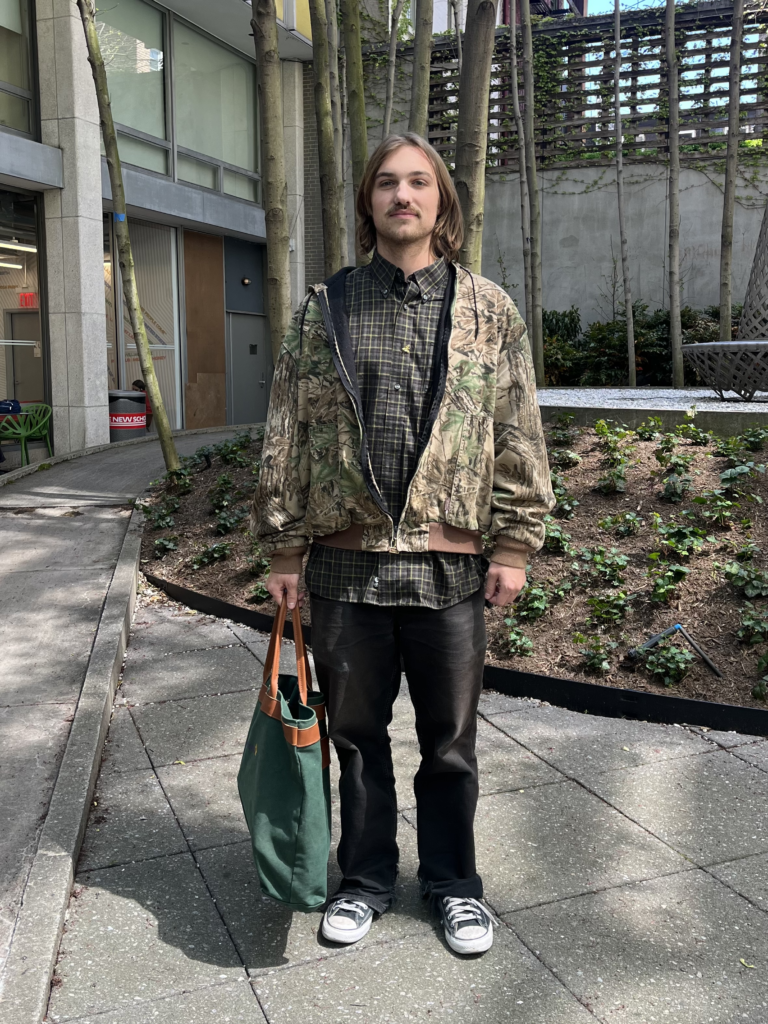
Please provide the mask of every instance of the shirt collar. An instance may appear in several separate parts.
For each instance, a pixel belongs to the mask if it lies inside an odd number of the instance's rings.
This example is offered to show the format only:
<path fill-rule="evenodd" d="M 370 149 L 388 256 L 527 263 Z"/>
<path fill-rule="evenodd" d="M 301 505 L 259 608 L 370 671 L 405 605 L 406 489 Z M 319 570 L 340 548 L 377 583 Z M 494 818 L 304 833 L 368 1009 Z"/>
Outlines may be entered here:
<path fill-rule="evenodd" d="M 401 270 L 379 254 L 375 249 L 369 266 L 375 284 L 383 296 L 389 295 L 396 283 L 405 285 L 405 280 Z M 410 276 L 418 286 L 422 296 L 427 297 L 433 292 L 445 284 L 448 276 L 448 265 L 442 257 Z"/>

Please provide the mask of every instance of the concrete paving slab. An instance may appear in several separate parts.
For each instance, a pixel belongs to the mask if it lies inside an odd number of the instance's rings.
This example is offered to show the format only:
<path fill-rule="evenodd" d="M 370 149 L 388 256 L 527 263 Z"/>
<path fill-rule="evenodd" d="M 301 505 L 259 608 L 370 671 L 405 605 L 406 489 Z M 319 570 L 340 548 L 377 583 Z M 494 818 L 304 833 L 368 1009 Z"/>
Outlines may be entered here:
<path fill-rule="evenodd" d="M 243 960 L 252 974 L 259 974 L 280 967 L 290 967 L 349 953 L 350 948 L 327 942 L 319 935 L 322 913 L 294 913 L 272 900 L 261 895 L 257 873 L 253 863 L 251 846 L 249 842 L 197 852 L 196 858 Z M 434 941 L 434 925 L 426 901 L 422 900 L 416 874 L 418 863 L 415 831 L 402 820 L 397 836 L 401 854 L 399 879 L 396 888 L 397 904 L 375 922 L 368 936 L 360 942 L 359 947 L 400 940 L 408 936 L 419 935 L 430 943 Z M 329 865 L 328 893 L 334 893 L 342 880 L 333 853 Z"/>
<path fill-rule="evenodd" d="M 475 824 L 478 870 L 483 878 L 486 897 L 497 912 L 505 912 L 685 869 L 688 865 L 684 859 L 575 783 L 564 782 L 557 785 L 538 786 L 523 792 L 497 794 L 480 799 Z M 413 811 L 405 814 L 412 821 Z"/>
<path fill-rule="evenodd" d="M 102 758 L 101 775 L 126 772 L 150 768 L 151 765 L 128 708 L 123 706 L 115 709 L 111 720 Z"/>
<path fill-rule="evenodd" d="M 712 742 L 727 749 L 730 749 L 744 745 L 756 743 L 762 740 L 762 737 L 738 733 L 734 731 L 725 731 L 715 730 L 704 727 L 690 725 L 686 725 L 686 728 L 705 737 Z"/>
<path fill-rule="evenodd" d="M 0 649 L 2 653 L 2 675 L 0 679 L 0 706 L 76 701 L 84 679 L 93 640 L 99 621 L 104 599 L 113 570 L 106 571 L 74 569 L 65 573 L 50 571 L 14 573 L 0 572 Z"/>
<path fill-rule="evenodd" d="M 249 837 L 240 802 L 237 786 L 237 774 L 239 770 L 242 752 L 230 756 L 211 758 L 184 765 L 171 765 L 157 769 L 158 775 L 187 840 L 193 849 L 212 847 L 245 840 Z"/>
<path fill-rule="evenodd" d="M 260 665 L 250 652 L 232 637 L 233 646 L 140 658 L 128 656 L 125 666 L 121 694 L 132 704 L 144 704 L 164 700 L 176 700 L 220 693 L 242 691 L 262 684 Z"/>
<path fill-rule="evenodd" d="M 163 475 L 165 468 L 159 442 L 151 441 L 119 449 L 107 449 L 87 456 L 56 464 L 44 472 L 38 472 L 0 488 L 0 507 L 39 507 L 55 505 L 83 506 L 87 504 L 100 505 L 123 505 L 143 492 L 150 481 Z M 213 444 L 235 433 L 231 428 L 220 432 L 176 437 L 176 446 L 180 455 L 191 454 L 203 445 Z"/>
<path fill-rule="evenodd" d="M 0 708 L 0 871 L 0 964 L 5 960 L 25 881 L 33 859 L 40 829 L 55 781 L 75 705 L 46 704 Z"/>
<path fill-rule="evenodd" d="M 670 1021 L 676 1024 L 735 1023 L 764 1024 L 768 1016 L 766 916 L 705 873 L 694 870 L 673 876 L 647 881 L 507 916 L 508 924 L 599 1020 L 627 1024 Z"/>
<path fill-rule="evenodd" d="M 564 776 L 493 726 L 481 720 L 478 724 L 476 751 L 478 760 L 480 795 L 563 781 Z M 418 743 L 415 732 L 395 731 L 391 737 L 397 787 L 399 809 L 415 807 L 413 779 L 421 761 Z"/>
<path fill-rule="evenodd" d="M 78 865 L 78 873 L 185 851 L 187 845 L 155 773 L 150 769 L 128 773 L 102 774 L 98 781 Z"/>
<path fill-rule="evenodd" d="M 81 1024 L 267 1024 L 253 990 L 244 977 L 234 982 L 225 982 L 159 999 L 134 1001 L 131 1006 L 129 1023 L 124 1007 L 96 1015 L 92 1014 L 68 1019 Z M 55 1022 L 62 1019 L 50 1014 L 47 1020 Z"/>
<path fill-rule="evenodd" d="M 493 725 L 520 742 L 561 771 L 585 781 L 605 771 L 711 751 L 713 747 L 709 741 L 682 728 L 620 719 L 611 719 L 577 713 L 554 707 L 540 707 L 505 715 L 493 715 Z"/>
<path fill-rule="evenodd" d="M 121 1007 L 129 1020 L 133 1003 L 156 998 L 242 977 L 242 966 L 190 855 L 178 855 L 84 874 L 78 878 L 77 895 L 71 905 L 60 951 L 57 976 L 62 980 L 52 988 L 49 1014 L 61 1019 L 99 1013 Z"/>
<path fill-rule="evenodd" d="M 24 572 L 46 570 L 68 571 L 98 568 L 111 569 L 118 559 L 130 516 L 130 509 L 87 508 L 81 509 L 69 509 L 65 515 L 58 514 L 59 510 L 30 510 L 19 513 L 0 511 L 0 562 L 4 572 Z"/>
<path fill-rule="evenodd" d="M 140 609 L 132 625 L 129 653 L 130 660 L 138 661 L 169 654 L 238 644 L 238 639 L 224 621 L 213 617 L 195 614 L 174 606 L 168 608 L 156 607 Z"/>
<path fill-rule="evenodd" d="M 480 697 L 478 711 L 483 717 L 489 717 L 498 714 L 527 710 L 541 706 L 541 701 L 530 698 L 515 698 L 491 691 L 483 691 Z"/>
<path fill-rule="evenodd" d="M 751 745 L 744 745 L 733 748 L 735 755 L 756 767 L 768 772 L 768 741 L 764 741 L 759 743 Z"/>
<path fill-rule="evenodd" d="M 230 624 L 232 632 L 249 648 L 263 666 L 266 658 L 269 641 L 268 634 L 234 622 Z M 288 671 L 295 670 L 295 649 L 291 643 L 284 642 L 281 657 L 281 664 L 284 657 L 287 665 L 291 665 L 292 669 L 287 668 L 283 670 Z"/>
<path fill-rule="evenodd" d="M 708 868 L 710 873 L 762 909 L 768 912 L 768 854 L 760 854 L 755 856 L 743 858 L 738 860 Z"/>
<path fill-rule="evenodd" d="M 608 802 L 699 865 L 713 864 L 768 850 L 768 821 L 764 812 L 768 801 L 768 775 L 728 752 L 720 750 L 715 753 L 657 763 L 604 774 L 591 783 L 592 788 Z"/>
<path fill-rule="evenodd" d="M 313 963 L 299 970 L 280 970 L 260 975 L 252 981 L 271 1024 L 292 1024 L 304 1020 L 317 1024 L 335 1024 L 351 1020 L 363 1020 L 372 1024 L 406 1021 L 464 1021 L 473 1024 L 586 1024 L 594 1019 L 506 929 L 499 929 L 493 949 L 480 958 L 461 958 L 451 953 L 436 933 L 430 945 L 418 936 L 361 949 Z"/>
<path fill-rule="evenodd" d="M 256 704 L 258 691 L 254 689 L 232 694 L 144 705 L 132 708 L 132 715 L 142 739 L 155 766 L 169 765 L 178 760 L 188 761 L 241 753 Z"/>

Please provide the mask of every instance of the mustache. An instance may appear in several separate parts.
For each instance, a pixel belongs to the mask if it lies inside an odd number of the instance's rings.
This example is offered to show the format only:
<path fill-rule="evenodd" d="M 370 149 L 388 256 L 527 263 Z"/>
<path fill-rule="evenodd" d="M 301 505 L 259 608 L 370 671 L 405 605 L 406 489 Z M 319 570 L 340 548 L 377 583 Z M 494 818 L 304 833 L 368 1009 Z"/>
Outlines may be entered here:
<path fill-rule="evenodd" d="M 388 215 L 395 213 L 399 213 L 406 212 L 418 215 L 417 209 L 411 205 L 404 206 L 399 204 L 390 207 L 388 211 L 387 210 Z"/>

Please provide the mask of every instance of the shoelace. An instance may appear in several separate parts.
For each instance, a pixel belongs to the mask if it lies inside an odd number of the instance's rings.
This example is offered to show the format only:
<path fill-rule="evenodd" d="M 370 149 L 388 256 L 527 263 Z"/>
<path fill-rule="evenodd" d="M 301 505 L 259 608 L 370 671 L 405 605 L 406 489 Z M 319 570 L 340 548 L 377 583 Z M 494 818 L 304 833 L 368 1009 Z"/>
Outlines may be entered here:
<path fill-rule="evenodd" d="M 334 903 L 330 917 L 340 912 L 348 912 L 354 914 L 355 918 L 363 918 L 367 912 L 368 908 L 367 904 L 360 901 L 356 901 L 347 899 L 340 899 Z"/>
<path fill-rule="evenodd" d="M 487 924 L 485 912 L 476 901 L 470 899 L 449 897 L 444 900 L 445 913 L 449 924 L 452 929 L 461 924 L 472 922 L 482 926 Z"/>

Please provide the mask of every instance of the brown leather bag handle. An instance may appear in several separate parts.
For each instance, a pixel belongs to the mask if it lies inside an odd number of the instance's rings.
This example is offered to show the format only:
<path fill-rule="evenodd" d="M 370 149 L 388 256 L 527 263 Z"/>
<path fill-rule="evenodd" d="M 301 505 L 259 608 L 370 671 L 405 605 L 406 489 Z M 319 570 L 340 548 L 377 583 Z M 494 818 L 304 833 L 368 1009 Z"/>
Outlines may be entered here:
<path fill-rule="evenodd" d="M 284 592 L 282 603 L 274 620 L 264 670 L 263 682 L 273 700 L 277 698 L 280 656 L 280 652 L 287 611 L 287 597 Z M 300 700 L 304 705 L 307 701 L 307 691 L 312 688 L 312 676 L 304 640 L 298 603 L 293 610 L 292 617 L 296 650 L 297 672 Z"/>

